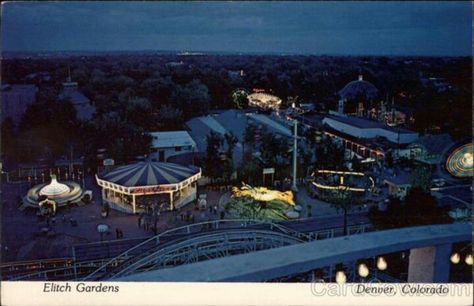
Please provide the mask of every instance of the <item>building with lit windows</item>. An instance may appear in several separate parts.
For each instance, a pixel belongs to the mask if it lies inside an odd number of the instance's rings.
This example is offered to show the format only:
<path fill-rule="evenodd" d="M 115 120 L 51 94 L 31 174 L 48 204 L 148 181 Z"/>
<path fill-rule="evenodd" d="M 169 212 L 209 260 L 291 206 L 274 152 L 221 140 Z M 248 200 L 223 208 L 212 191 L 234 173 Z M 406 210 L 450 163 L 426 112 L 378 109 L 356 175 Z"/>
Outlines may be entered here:
<path fill-rule="evenodd" d="M 405 129 L 385 126 L 384 124 L 377 121 L 364 118 L 343 115 L 332 112 L 332 114 L 326 116 L 322 121 L 325 134 L 340 141 L 344 147 L 352 152 L 356 155 L 365 158 L 372 158 L 383 159 L 388 150 L 394 152 L 394 156 L 398 157 L 399 150 L 414 142 L 419 138 L 418 133 Z"/>

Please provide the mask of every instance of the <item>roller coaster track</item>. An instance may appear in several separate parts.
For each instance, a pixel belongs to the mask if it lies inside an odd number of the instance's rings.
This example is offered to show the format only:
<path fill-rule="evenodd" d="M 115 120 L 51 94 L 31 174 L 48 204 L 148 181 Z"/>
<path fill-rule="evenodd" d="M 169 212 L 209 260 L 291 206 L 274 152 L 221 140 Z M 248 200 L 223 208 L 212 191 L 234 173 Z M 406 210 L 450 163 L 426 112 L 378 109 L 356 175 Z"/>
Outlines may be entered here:
<path fill-rule="evenodd" d="M 112 277 L 117 273 L 129 266 L 137 267 L 138 270 L 147 269 L 146 265 L 138 267 L 137 262 L 159 250 L 164 248 L 178 255 L 178 249 L 169 249 L 175 244 L 183 247 L 180 251 L 185 251 L 186 240 L 190 245 L 194 245 L 199 249 L 205 241 L 201 239 L 215 239 L 222 242 L 225 238 L 223 234 L 228 234 L 231 242 L 235 245 L 242 244 L 248 246 L 249 232 L 266 231 L 267 236 L 273 233 L 285 235 L 296 241 L 310 241 L 336 237 L 343 234 L 343 229 L 338 226 L 330 227 L 323 223 L 323 219 L 310 219 L 299 222 L 286 222 L 282 224 L 257 220 L 216 220 L 192 224 L 168 230 L 150 238 L 141 238 L 92 243 L 85 245 L 79 249 L 74 248 L 74 257 L 61 260 L 62 264 L 58 264 L 47 266 L 41 266 L 37 269 L 23 269 L 9 263 L 2 270 L 2 280 L 91 280 L 102 279 L 106 276 Z M 371 226 L 359 220 L 348 225 L 348 235 L 362 233 L 371 230 Z M 237 250 L 233 245 L 229 250 L 228 255 L 253 251 L 250 247 Z M 157 267 L 171 265 L 170 262 L 175 262 L 176 265 L 185 264 L 185 260 L 177 260 L 175 255 L 176 260 L 163 263 L 157 263 Z M 213 258 L 218 257 L 217 253 L 204 255 L 198 258 L 199 262 L 208 257 Z M 238 243 L 238 235 L 234 232 L 241 229 L 242 239 Z M 268 248 L 272 247 L 271 242 L 267 239 L 265 243 Z M 29 264 L 38 267 L 37 263 L 44 261 L 42 260 Z M 191 256 L 189 251 L 186 256 Z M 16 271 L 6 271 L 12 269 Z"/>
<path fill-rule="evenodd" d="M 301 233 L 275 223 L 255 220 L 217 220 L 199 223 L 194 224 L 169 230 L 148 239 L 142 242 L 113 258 L 82 280 L 94 280 L 103 276 L 111 271 L 115 271 L 123 263 L 130 265 L 130 261 L 137 260 L 144 254 L 147 254 L 162 246 L 163 242 L 174 242 L 184 240 L 184 242 L 194 235 L 203 236 L 207 232 L 211 233 L 218 230 L 223 231 L 230 231 L 238 229 L 247 229 L 253 232 L 257 230 L 265 230 L 270 232 L 274 231 L 301 240 L 299 241 L 311 240 L 308 234 Z"/>
<path fill-rule="evenodd" d="M 118 266 L 117 268 L 102 276 L 100 279 L 111 280 L 134 273 L 148 271 L 206 260 L 238 254 L 246 253 L 300 243 L 305 241 L 289 235 L 267 230 L 245 230 L 233 230 L 225 231 L 213 234 L 204 235 L 180 241 L 175 241 L 165 244 L 138 257 L 134 257 Z"/>

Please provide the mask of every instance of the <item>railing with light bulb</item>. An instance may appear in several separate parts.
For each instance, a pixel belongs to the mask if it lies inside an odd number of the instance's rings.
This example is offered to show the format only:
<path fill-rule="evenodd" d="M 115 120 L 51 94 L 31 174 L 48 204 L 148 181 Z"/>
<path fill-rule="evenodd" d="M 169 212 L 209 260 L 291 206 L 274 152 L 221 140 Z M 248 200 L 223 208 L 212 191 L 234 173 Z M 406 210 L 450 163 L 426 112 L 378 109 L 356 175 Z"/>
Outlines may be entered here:
<path fill-rule="evenodd" d="M 461 249 L 457 252 L 452 253 L 451 257 L 450 255 L 450 260 L 452 264 L 459 264 L 461 260 L 461 257 L 464 257 L 464 263 L 470 266 L 472 266 L 474 261 L 472 250 L 473 245 L 469 244 Z"/>
<path fill-rule="evenodd" d="M 370 274 L 369 264 L 367 260 L 359 260 L 357 263 L 357 273 L 361 282 L 365 282 Z M 336 267 L 335 281 L 339 284 L 343 284 L 347 282 L 347 276 L 345 272 L 344 268 L 342 264 L 338 264 Z M 375 259 L 376 267 L 373 280 L 377 279 L 377 271 L 384 271 L 387 269 L 388 265 L 384 257 L 380 256 Z"/>

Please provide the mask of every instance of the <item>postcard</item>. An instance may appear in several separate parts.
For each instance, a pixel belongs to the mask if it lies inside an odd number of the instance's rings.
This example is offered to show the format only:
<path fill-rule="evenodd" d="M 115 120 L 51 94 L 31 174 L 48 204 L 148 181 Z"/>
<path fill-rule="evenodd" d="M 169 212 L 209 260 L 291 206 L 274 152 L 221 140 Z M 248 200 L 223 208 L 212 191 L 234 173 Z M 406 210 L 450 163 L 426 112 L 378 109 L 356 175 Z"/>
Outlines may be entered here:
<path fill-rule="evenodd" d="M 20 2 L 2 2 L 1 31 L 1 213 L 0 274 L 1 305 L 401 305 L 471 305 L 473 296 L 472 191 L 473 165 L 472 110 L 472 11 L 471 2 L 363 1 L 150 1 Z"/>

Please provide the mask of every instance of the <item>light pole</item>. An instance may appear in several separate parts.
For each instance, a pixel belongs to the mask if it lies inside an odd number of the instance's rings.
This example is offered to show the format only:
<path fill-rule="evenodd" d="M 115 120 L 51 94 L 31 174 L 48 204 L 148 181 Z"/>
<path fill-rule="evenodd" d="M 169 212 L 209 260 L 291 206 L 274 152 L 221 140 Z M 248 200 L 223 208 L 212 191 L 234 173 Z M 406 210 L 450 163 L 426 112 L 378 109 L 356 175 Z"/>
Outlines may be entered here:
<path fill-rule="evenodd" d="M 294 134 L 293 149 L 293 168 L 292 189 L 295 193 L 296 192 L 298 191 L 297 184 L 297 123 L 298 123 L 297 119 L 293 119 Z"/>

